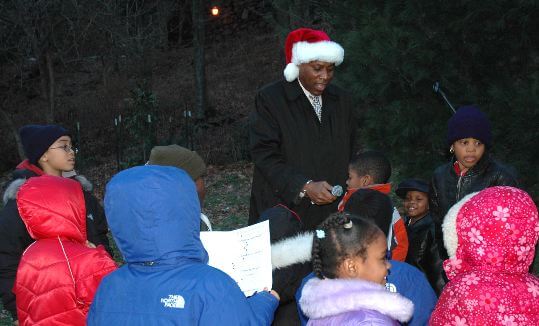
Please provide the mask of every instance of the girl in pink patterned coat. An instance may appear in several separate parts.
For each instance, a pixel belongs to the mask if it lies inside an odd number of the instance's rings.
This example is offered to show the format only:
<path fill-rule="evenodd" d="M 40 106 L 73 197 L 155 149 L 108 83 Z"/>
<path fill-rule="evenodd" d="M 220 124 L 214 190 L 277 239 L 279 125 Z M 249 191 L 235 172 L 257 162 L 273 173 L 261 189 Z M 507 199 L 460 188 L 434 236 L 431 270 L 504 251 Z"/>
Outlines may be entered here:
<path fill-rule="evenodd" d="M 468 195 L 450 209 L 443 223 L 444 243 L 450 258 L 443 263 L 450 282 L 444 289 L 430 320 L 430 325 L 539 325 L 539 279 L 528 272 L 534 256 L 534 250 L 539 234 L 538 214 L 537 209 L 529 195 L 523 191 L 516 188 L 499 186 L 488 188 L 480 192 Z"/>

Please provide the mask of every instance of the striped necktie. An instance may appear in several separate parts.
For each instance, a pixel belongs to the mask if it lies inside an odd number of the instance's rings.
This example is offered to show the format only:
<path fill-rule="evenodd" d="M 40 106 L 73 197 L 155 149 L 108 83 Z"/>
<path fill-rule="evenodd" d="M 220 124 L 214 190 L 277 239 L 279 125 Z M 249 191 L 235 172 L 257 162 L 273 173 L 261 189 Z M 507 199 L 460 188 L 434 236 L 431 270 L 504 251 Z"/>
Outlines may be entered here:
<path fill-rule="evenodd" d="M 320 102 L 320 96 L 314 96 L 310 95 L 311 101 L 312 99 L 312 104 L 315 112 L 319 120 L 320 121 L 321 121 L 322 107 L 321 103 Z"/>

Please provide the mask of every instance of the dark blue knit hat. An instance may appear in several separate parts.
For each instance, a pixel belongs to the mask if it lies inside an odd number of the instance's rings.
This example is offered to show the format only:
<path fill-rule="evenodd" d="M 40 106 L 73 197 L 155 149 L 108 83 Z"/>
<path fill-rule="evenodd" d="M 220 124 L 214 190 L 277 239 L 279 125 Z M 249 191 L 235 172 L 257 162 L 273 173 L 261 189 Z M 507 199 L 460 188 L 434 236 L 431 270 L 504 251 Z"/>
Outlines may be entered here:
<path fill-rule="evenodd" d="M 56 140 L 62 136 L 69 135 L 68 131 L 62 127 L 57 125 L 27 125 L 20 128 L 19 133 L 26 157 L 28 158 L 29 162 L 35 165 L 41 157 Z"/>
<path fill-rule="evenodd" d="M 488 147 L 490 147 L 492 141 L 491 126 L 487 116 L 476 107 L 477 106 L 466 106 L 460 107 L 454 115 L 448 120 L 447 141 L 447 145 L 450 146 L 457 140 L 465 138 L 474 138 L 481 141 L 483 143 Z"/>

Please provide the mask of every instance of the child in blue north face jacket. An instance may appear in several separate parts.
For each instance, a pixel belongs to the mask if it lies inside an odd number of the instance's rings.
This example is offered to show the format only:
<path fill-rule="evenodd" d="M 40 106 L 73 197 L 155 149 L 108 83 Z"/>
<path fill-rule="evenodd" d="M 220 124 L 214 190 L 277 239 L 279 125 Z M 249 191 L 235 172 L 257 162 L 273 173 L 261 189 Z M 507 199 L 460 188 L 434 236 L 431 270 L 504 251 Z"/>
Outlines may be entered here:
<path fill-rule="evenodd" d="M 113 177 L 106 187 L 105 202 L 106 215 L 112 233 L 125 260 L 125 265 L 104 278 L 98 289 L 87 319 L 89 325 L 270 325 L 278 302 L 277 296 L 264 291 L 246 298 L 234 280 L 221 271 L 207 265 L 208 255 L 200 240 L 200 206 L 193 181 L 183 170 L 171 167 L 149 165 L 125 170 Z"/>

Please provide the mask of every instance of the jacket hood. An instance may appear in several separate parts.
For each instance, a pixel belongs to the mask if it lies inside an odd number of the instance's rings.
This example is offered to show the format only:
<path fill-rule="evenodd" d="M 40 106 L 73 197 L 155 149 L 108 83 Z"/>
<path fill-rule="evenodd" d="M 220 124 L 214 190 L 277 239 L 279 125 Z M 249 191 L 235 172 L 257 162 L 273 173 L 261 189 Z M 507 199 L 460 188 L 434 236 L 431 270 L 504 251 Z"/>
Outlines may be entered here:
<path fill-rule="evenodd" d="M 519 273 L 527 273 L 534 257 L 535 249 L 539 234 L 538 213 L 535 205 L 527 193 L 517 188 L 502 186 L 488 188 L 478 193 L 468 195 L 450 209 L 444 221 L 443 227 L 444 235 L 444 243 L 450 256 L 449 260 L 443 264 L 450 277 L 471 269 L 514 274 Z"/>
<path fill-rule="evenodd" d="M 122 171 L 113 177 L 106 187 L 104 204 L 108 223 L 114 238 L 124 258 L 127 263 L 141 263 L 149 265 L 158 264 L 179 264 L 189 262 L 207 263 L 208 255 L 200 240 L 200 205 L 193 180 L 186 172 L 174 167 L 149 165 L 136 167 Z"/>
<path fill-rule="evenodd" d="M 78 182 L 65 178 L 45 175 L 40 177 L 32 178 L 23 184 L 17 194 L 17 204 L 20 216 L 26 226 L 31 237 L 36 240 L 57 237 L 66 238 L 81 243 L 86 242 L 86 211 L 84 197 L 81 186 Z"/>
<path fill-rule="evenodd" d="M 3 201 L 4 205 L 10 200 L 16 199 L 17 193 L 21 185 L 25 183 L 27 179 L 33 177 L 45 175 L 45 174 L 38 166 L 31 164 L 27 159 L 18 164 L 16 168 L 12 174 L 12 180 L 6 188 L 3 195 Z M 76 174 L 68 177 L 77 181 L 81 184 L 84 191 L 91 192 L 93 189 L 93 185 L 85 176 Z"/>
<path fill-rule="evenodd" d="M 365 309 L 377 311 L 394 319 L 403 322 L 409 321 L 413 314 L 413 304 L 411 301 L 397 293 L 392 293 L 386 290 L 385 286 L 357 279 L 323 279 L 313 278 L 305 284 L 300 301 L 301 309 L 309 318 L 318 319 L 336 315 L 342 313 L 355 311 Z"/>

